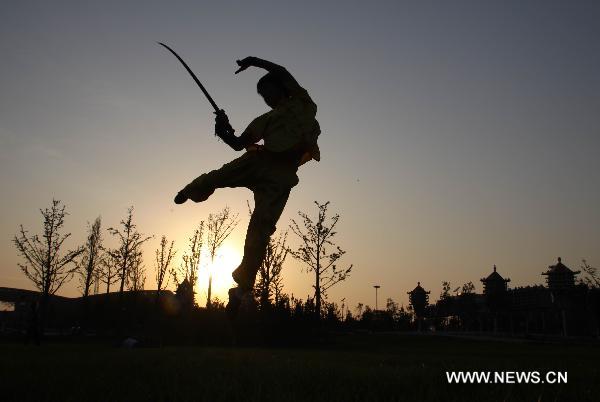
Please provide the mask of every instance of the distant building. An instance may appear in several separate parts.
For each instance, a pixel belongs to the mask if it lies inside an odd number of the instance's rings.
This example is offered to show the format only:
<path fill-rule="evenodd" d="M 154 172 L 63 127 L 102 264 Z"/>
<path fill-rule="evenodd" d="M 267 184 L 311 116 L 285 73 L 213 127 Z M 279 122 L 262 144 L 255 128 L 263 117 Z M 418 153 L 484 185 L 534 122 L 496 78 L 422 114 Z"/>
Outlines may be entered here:
<path fill-rule="evenodd" d="M 429 303 L 429 296 L 430 292 L 425 290 L 424 288 L 420 286 L 420 282 L 418 282 L 416 287 L 412 291 L 408 292 L 409 298 L 410 303 L 417 317 L 421 317 L 424 313 L 426 308 Z"/>
<path fill-rule="evenodd" d="M 499 323 L 502 318 L 498 316 L 501 312 L 505 312 L 508 308 L 508 288 L 507 284 L 511 280 L 508 278 L 503 278 L 497 271 L 496 264 L 493 267 L 493 272 L 486 277 L 481 279 L 483 286 L 483 293 L 487 308 L 492 314 L 491 320 L 494 332 L 498 332 Z M 490 319 L 483 318 L 486 322 Z"/>
<path fill-rule="evenodd" d="M 483 295 L 493 295 L 502 294 L 507 291 L 507 283 L 510 282 L 510 279 L 504 279 L 497 271 L 496 264 L 493 267 L 493 272 L 485 278 L 483 278 L 480 280 L 483 284 Z"/>
<path fill-rule="evenodd" d="M 550 265 L 547 271 L 541 274 L 546 276 L 547 287 L 552 291 L 556 291 L 567 290 L 572 289 L 575 285 L 575 276 L 581 272 L 579 271 L 573 271 L 563 264 L 560 257 L 558 257 L 558 263 L 555 265 Z"/>
<path fill-rule="evenodd" d="M 581 271 L 574 271 L 563 264 L 560 257 L 555 265 L 549 266 L 547 271 L 542 273 L 546 278 L 546 286 L 538 285 L 508 289 L 510 279 L 502 277 L 495 266 L 492 273 L 481 279 L 483 286 L 483 295 L 470 295 L 467 299 L 461 295 L 444 297 L 439 300 L 432 311 L 441 328 L 448 330 L 470 330 L 488 331 L 517 334 L 576 335 L 599 335 L 600 290 L 576 283 L 576 277 Z"/>

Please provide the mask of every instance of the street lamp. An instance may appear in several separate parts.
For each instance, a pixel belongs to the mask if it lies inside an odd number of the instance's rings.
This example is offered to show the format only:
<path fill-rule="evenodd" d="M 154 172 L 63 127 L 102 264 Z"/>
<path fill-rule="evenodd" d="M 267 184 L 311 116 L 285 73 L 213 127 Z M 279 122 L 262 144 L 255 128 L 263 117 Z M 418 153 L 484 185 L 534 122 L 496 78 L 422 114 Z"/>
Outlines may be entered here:
<path fill-rule="evenodd" d="M 376 306 L 375 311 L 379 310 L 378 309 L 378 289 L 382 286 L 378 285 L 374 285 L 373 287 L 375 288 L 376 294 Z"/>

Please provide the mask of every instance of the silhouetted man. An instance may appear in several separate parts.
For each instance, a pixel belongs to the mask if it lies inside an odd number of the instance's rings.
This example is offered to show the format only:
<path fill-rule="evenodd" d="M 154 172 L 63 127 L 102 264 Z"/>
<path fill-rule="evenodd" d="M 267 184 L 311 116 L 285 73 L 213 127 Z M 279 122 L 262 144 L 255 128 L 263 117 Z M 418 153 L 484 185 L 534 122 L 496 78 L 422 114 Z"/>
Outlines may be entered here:
<path fill-rule="evenodd" d="M 317 140 L 320 130 L 316 118 L 317 107 L 308 94 L 285 68 L 271 62 L 254 57 L 236 61 L 239 67 L 236 74 L 252 66 L 262 68 L 269 72 L 257 82 L 257 91 L 272 110 L 254 119 L 239 137 L 235 136 L 224 110 L 218 112 L 215 121 L 215 134 L 236 151 L 247 150 L 243 155 L 217 169 L 199 176 L 179 192 L 175 198 L 175 203 L 180 204 L 189 199 L 195 202 L 205 201 L 217 188 L 232 187 L 246 187 L 254 193 L 255 206 L 247 231 L 242 262 L 231 275 L 238 286 L 229 290 L 228 313 L 235 315 L 244 297 L 251 294 L 257 272 L 263 260 L 270 237 L 276 230 L 276 224 L 282 213 L 291 190 L 299 181 L 296 173 L 299 166 L 312 159 L 321 160 Z M 263 139 L 264 145 L 256 144 Z"/>

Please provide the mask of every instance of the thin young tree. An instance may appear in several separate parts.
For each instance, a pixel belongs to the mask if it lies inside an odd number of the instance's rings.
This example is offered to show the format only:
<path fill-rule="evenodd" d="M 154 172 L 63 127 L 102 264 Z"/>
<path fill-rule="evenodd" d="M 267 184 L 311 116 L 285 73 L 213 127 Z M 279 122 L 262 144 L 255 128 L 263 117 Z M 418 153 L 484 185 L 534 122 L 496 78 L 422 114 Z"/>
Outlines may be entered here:
<path fill-rule="evenodd" d="M 143 266 L 142 255 L 141 250 L 134 255 L 128 274 L 127 284 L 130 291 L 140 291 L 144 289 L 146 278 L 146 272 L 144 264 Z"/>
<path fill-rule="evenodd" d="M 364 304 L 359 302 L 356 307 L 356 317 L 360 320 L 363 313 L 364 308 Z"/>
<path fill-rule="evenodd" d="M 301 243 L 297 250 L 289 250 L 292 256 L 306 265 L 309 272 L 315 273 L 315 282 L 313 286 L 315 293 L 315 314 L 320 320 L 322 299 L 326 298 L 326 291 L 348 277 L 353 265 L 339 270 L 337 262 L 347 253 L 334 243 L 333 239 L 337 233 L 335 229 L 339 219 L 339 213 L 327 220 L 327 209 L 330 201 L 320 204 L 315 201 L 318 211 L 318 215 L 316 221 L 302 211 L 298 212 L 302 220 L 303 228 L 293 219 L 290 229 L 301 239 Z"/>
<path fill-rule="evenodd" d="M 270 239 L 266 249 L 265 256 L 259 268 L 255 288 L 256 293 L 259 297 L 261 306 L 265 306 L 271 303 L 272 297 L 276 305 L 282 292 L 282 268 L 289 251 L 286 244 L 287 238 L 287 232 L 275 237 Z"/>
<path fill-rule="evenodd" d="M 171 263 L 176 253 L 173 249 L 174 245 L 174 240 L 169 243 L 165 235 L 162 235 L 159 248 L 155 250 L 156 274 L 156 278 L 155 276 L 157 286 L 156 301 L 158 302 L 161 293 L 168 285 L 168 274 Z"/>
<path fill-rule="evenodd" d="M 237 218 L 239 214 L 232 214 L 228 206 L 225 206 L 223 210 L 215 214 L 209 214 L 207 226 L 207 243 L 209 255 L 211 259 L 211 265 L 214 265 L 214 261 L 217 251 L 223 243 L 236 227 L 239 222 Z M 209 272 L 209 280 L 207 296 L 207 308 L 210 308 L 211 303 L 212 281 L 212 272 Z"/>
<path fill-rule="evenodd" d="M 97 217 L 92 225 L 88 225 L 88 234 L 86 242 L 84 246 L 84 251 L 81 255 L 81 257 L 77 263 L 77 272 L 79 276 L 82 294 L 85 300 L 89 295 L 91 286 L 98 276 L 98 272 L 101 268 L 104 252 L 102 244 L 101 223 L 101 218 Z"/>
<path fill-rule="evenodd" d="M 100 266 L 100 269 L 98 275 L 99 282 L 106 285 L 106 294 L 110 293 L 110 286 L 118 282 L 119 278 L 118 273 L 118 260 L 115 255 L 111 254 L 111 252 L 106 252 Z"/>
<path fill-rule="evenodd" d="M 83 246 L 61 253 L 64 242 L 70 237 L 71 233 L 61 234 L 64 224 L 64 219 L 67 214 L 60 200 L 53 200 L 50 208 L 40 209 L 43 219 L 43 233 L 39 235 L 30 235 L 20 224 L 20 232 L 12 239 L 19 255 L 25 259 L 25 264 L 17 264 L 28 279 L 29 278 L 42 294 L 41 305 L 43 313 L 49 297 L 57 292 L 64 283 L 71 279 L 76 268 L 76 259 L 84 251 Z"/>
<path fill-rule="evenodd" d="M 446 281 L 443 281 L 442 284 L 442 291 L 439 298 L 440 300 L 449 298 L 450 296 L 451 286 L 450 282 Z"/>
<path fill-rule="evenodd" d="M 186 302 L 186 305 L 194 305 L 193 296 L 194 294 L 193 289 L 197 282 L 199 266 L 200 266 L 202 250 L 204 243 L 204 236 L 205 224 L 202 220 L 194 231 L 193 235 L 189 238 L 187 251 L 182 255 L 182 263 L 177 267 L 172 265 L 169 271 L 175 283 L 176 289 L 180 287 L 184 282 L 188 283 L 182 288 L 187 289 L 191 286 L 191 303 Z M 186 291 L 185 294 L 189 296 L 190 293 Z"/>
<path fill-rule="evenodd" d="M 274 299 L 275 305 L 279 305 L 280 301 L 281 301 L 285 298 L 285 294 L 283 292 L 283 277 L 281 273 L 283 267 L 283 263 L 285 259 L 284 257 L 281 263 L 281 268 L 277 274 L 272 276 L 271 284 L 271 288 Z M 288 248 L 286 248 L 286 252 L 290 252 Z"/>
<path fill-rule="evenodd" d="M 591 288 L 600 288 L 600 276 L 597 268 L 592 266 L 584 259 L 582 259 L 582 264 L 580 268 L 584 275 L 579 281 L 579 283 L 584 284 Z"/>
<path fill-rule="evenodd" d="M 468 282 L 462 285 L 461 290 L 461 294 L 466 295 L 474 294 L 475 292 L 475 286 L 471 281 Z"/>
<path fill-rule="evenodd" d="M 141 248 L 144 243 L 153 237 L 151 236 L 145 237 L 137 231 L 137 227 L 133 222 L 133 207 L 129 207 L 126 218 L 120 221 L 121 229 L 110 227 L 108 230 L 110 234 L 117 237 L 119 242 L 118 247 L 109 251 L 117 269 L 117 275 L 120 282 L 119 293 L 122 295 L 128 280 L 132 279 L 132 271 L 134 269 L 133 278 L 136 282 L 134 287 L 138 288 L 141 282 L 143 275 L 141 271 L 142 257 L 142 252 Z"/>

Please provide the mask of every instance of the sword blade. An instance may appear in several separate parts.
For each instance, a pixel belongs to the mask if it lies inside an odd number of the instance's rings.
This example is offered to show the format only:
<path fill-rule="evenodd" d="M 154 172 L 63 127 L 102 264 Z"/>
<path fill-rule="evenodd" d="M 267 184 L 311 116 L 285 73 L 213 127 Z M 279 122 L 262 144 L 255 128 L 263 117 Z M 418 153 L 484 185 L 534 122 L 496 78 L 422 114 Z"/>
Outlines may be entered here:
<path fill-rule="evenodd" d="M 175 51 L 165 44 L 160 42 L 156 42 L 161 45 L 171 52 L 181 63 L 192 77 L 196 83 L 200 88 L 216 112 L 221 111 L 210 95 L 191 69 L 188 66 L 185 62 Z"/>

